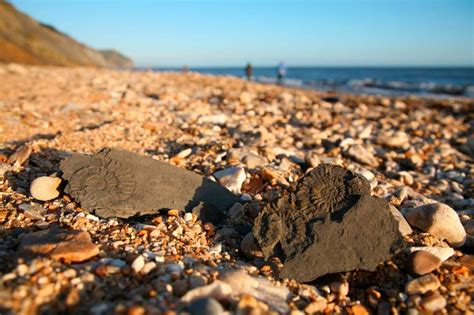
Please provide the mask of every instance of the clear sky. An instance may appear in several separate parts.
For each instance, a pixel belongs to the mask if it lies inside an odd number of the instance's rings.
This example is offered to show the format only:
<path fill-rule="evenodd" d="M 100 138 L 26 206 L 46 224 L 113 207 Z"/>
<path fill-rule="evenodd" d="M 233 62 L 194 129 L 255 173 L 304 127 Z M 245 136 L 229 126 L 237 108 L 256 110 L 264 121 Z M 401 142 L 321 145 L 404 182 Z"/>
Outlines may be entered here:
<path fill-rule="evenodd" d="M 290 65 L 446 65 L 474 66 L 474 0 L 301 0 L 275 1 L 265 0 L 209 0 L 205 1 L 115 0 L 13 0 L 14 4 L 22 11 L 45 23 L 50 24 L 80 41 L 95 48 L 114 48 L 129 56 L 140 66 L 223 66 L 242 65 L 248 61 L 256 65 L 272 65 L 283 59 Z"/>

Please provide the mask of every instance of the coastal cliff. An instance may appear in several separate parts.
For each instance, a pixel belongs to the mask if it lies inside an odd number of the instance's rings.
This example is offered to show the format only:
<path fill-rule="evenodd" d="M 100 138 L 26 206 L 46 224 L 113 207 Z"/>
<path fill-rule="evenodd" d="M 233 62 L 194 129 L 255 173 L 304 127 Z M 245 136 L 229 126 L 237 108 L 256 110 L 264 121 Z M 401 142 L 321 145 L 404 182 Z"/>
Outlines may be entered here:
<path fill-rule="evenodd" d="M 90 66 L 112 68 L 130 68 L 134 66 L 132 60 L 116 51 L 112 50 L 97 50 L 78 42 L 72 38 L 51 26 L 39 22 L 19 11 L 12 4 L 5 2 L 0 2 L 0 63 L 8 63 L 12 62 L 17 63 L 37 65 L 80 66 Z"/>

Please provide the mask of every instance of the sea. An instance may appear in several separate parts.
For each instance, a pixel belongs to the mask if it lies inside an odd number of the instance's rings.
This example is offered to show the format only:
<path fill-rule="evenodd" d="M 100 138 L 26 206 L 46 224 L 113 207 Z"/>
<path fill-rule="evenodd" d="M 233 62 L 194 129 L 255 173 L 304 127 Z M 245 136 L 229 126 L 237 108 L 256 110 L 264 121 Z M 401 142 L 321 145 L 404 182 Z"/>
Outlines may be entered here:
<path fill-rule="evenodd" d="M 360 94 L 372 94 L 392 96 L 411 95 L 439 98 L 453 97 L 474 98 L 474 67 L 342 67 L 294 67 L 288 66 L 284 82 L 285 86 L 315 89 L 325 91 L 344 92 Z M 215 75 L 228 75 L 238 77 L 245 77 L 244 67 L 190 67 L 189 71 Z M 276 84 L 276 67 L 253 67 L 253 80 L 265 83 Z M 156 71 L 180 71 L 183 69 L 173 68 L 158 68 L 151 68 Z"/>

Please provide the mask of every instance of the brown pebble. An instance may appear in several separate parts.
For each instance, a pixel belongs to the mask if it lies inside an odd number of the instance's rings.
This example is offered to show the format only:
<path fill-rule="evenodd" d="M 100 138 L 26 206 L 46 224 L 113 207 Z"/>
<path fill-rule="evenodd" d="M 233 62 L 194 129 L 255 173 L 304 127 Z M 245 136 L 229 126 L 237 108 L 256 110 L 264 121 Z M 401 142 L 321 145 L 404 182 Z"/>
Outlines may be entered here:
<path fill-rule="evenodd" d="M 419 275 L 424 275 L 429 273 L 436 269 L 441 265 L 442 261 L 437 257 L 426 251 L 420 250 L 421 251 L 416 251 L 411 254 L 408 259 L 409 269 L 411 273 Z"/>

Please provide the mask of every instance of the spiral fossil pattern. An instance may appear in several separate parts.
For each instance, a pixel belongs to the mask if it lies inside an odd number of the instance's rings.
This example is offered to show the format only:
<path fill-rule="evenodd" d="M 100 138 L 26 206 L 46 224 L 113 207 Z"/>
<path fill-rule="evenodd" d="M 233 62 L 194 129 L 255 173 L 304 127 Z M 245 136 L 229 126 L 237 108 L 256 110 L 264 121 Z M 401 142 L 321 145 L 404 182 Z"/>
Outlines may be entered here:
<path fill-rule="evenodd" d="M 107 165 L 103 164 L 96 166 L 87 166 L 76 171 L 69 183 L 71 195 L 81 201 L 86 207 L 93 209 L 100 209 L 106 206 L 113 206 L 120 207 L 121 203 L 130 199 L 136 187 L 136 182 L 132 173 L 127 171 L 118 161 L 110 161 Z"/>
<path fill-rule="evenodd" d="M 264 250 L 264 254 L 268 256 L 273 251 L 271 247 L 281 243 L 286 257 L 294 256 L 299 251 L 303 250 L 313 242 L 311 225 L 316 221 L 327 220 L 339 221 L 343 216 L 357 201 L 361 194 L 370 194 L 370 185 L 366 179 L 339 166 L 327 164 L 323 164 L 309 172 L 298 184 L 295 191 L 287 197 L 283 198 L 277 203 L 267 206 L 258 216 L 254 229 L 254 236 Z"/>

